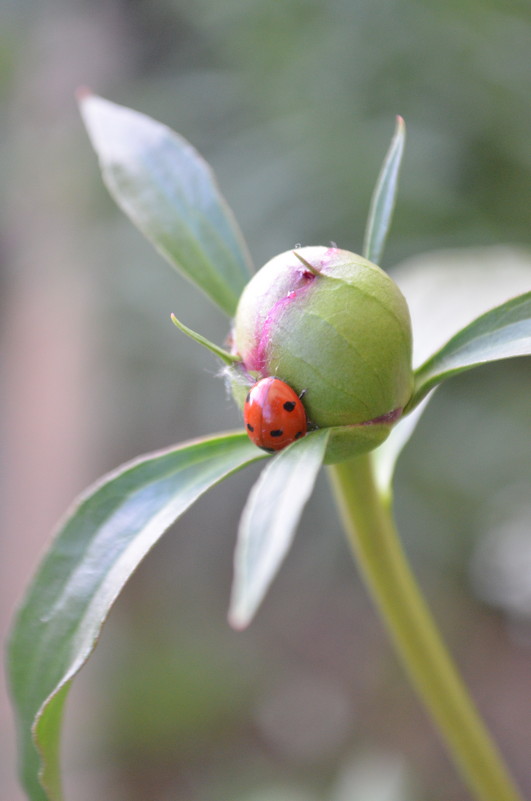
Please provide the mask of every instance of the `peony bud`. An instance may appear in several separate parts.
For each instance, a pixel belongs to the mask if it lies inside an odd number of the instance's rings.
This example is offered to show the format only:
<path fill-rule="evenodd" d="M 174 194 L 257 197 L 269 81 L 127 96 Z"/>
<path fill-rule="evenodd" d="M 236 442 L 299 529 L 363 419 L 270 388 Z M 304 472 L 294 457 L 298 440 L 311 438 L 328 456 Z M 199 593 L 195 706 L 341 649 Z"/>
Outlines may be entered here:
<path fill-rule="evenodd" d="M 333 247 L 306 247 L 281 254 L 270 261 L 251 279 L 241 296 L 236 314 L 233 333 L 233 352 L 241 361 L 240 375 L 246 375 L 248 383 L 267 376 L 276 376 L 291 386 L 297 394 L 302 393 L 310 428 L 334 427 L 326 460 L 334 462 L 373 448 L 382 442 L 400 416 L 412 393 L 411 344 L 411 325 L 406 302 L 395 283 L 380 268 L 358 255 Z M 238 381 L 233 381 L 235 398 L 242 406 L 242 393 L 238 391 Z"/>

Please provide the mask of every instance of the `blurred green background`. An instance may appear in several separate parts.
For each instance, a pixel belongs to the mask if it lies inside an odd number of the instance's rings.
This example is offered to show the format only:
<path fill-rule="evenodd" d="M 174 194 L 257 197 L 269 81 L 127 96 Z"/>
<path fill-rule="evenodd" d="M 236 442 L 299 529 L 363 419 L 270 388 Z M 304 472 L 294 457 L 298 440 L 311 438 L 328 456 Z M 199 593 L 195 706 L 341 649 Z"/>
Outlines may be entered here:
<path fill-rule="evenodd" d="M 172 310 L 191 327 L 222 343 L 227 322 L 155 254 L 107 196 L 72 96 L 80 84 L 164 121 L 192 141 L 213 166 L 258 265 L 300 242 L 360 250 L 369 197 L 398 112 L 407 120 L 408 136 L 398 208 L 383 267 L 425 250 L 470 245 L 531 244 L 531 8 L 527 0 L 381 0 L 244 0 L 0 0 L 1 195 L 2 489 L 0 608 L 2 634 L 57 520 L 76 493 L 97 476 L 138 453 L 241 424 L 210 355 L 178 334 L 168 318 Z M 347 552 L 324 476 L 308 507 L 293 551 L 251 629 L 236 635 L 225 623 L 237 518 L 256 473 L 249 469 L 214 490 L 169 533 L 138 571 L 113 610 L 96 653 L 74 686 L 65 721 L 65 774 L 68 800 L 163 801 L 465 801 L 468 797 L 404 677 Z M 483 368 L 449 383 L 435 398 L 403 457 L 397 477 L 397 513 L 408 551 L 457 661 L 524 791 L 531 794 L 531 556 L 529 360 Z M 21 801 L 14 775 L 14 734 L 4 690 L 0 705 L 0 798 Z"/>

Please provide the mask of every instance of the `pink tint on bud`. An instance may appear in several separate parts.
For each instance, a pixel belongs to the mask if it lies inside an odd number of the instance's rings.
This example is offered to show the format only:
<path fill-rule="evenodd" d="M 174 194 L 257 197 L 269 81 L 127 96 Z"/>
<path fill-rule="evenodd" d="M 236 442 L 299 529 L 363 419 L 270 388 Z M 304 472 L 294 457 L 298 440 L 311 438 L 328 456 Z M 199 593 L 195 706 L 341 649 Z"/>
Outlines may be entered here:
<path fill-rule="evenodd" d="M 316 278 L 315 274 L 301 266 L 295 270 L 294 281 L 295 287 L 284 297 L 275 302 L 269 311 L 261 327 L 256 331 L 255 340 L 256 344 L 244 360 L 246 370 L 257 372 L 265 378 L 269 375 L 267 368 L 267 353 L 271 332 L 278 324 L 284 311 L 288 306 L 301 297 Z"/>
<path fill-rule="evenodd" d="M 319 266 L 324 269 L 332 264 L 334 267 L 337 261 L 338 253 L 340 252 L 339 248 L 335 247 L 329 247 L 321 257 L 319 260 Z"/>

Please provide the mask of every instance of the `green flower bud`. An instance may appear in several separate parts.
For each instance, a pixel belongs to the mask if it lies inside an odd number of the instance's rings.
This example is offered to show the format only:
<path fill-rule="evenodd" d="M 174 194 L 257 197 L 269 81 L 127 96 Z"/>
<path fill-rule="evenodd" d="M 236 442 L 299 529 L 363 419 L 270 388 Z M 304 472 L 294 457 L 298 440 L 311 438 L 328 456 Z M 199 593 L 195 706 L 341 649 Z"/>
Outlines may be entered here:
<path fill-rule="evenodd" d="M 333 427 L 327 462 L 337 461 L 373 448 L 382 442 L 400 416 L 411 395 L 413 382 L 411 363 L 411 328 L 408 308 L 400 291 L 391 278 L 378 267 L 360 256 L 334 247 L 306 247 L 284 253 L 272 259 L 249 282 L 241 296 L 236 314 L 233 333 L 233 353 L 241 360 L 240 373 L 246 375 L 248 382 L 267 376 L 275 376 L 286 382 L 298 393 L 302 393 L 310 428 Z M 242 405 L 241 380 L 233 382 L 236 400 Z"/>

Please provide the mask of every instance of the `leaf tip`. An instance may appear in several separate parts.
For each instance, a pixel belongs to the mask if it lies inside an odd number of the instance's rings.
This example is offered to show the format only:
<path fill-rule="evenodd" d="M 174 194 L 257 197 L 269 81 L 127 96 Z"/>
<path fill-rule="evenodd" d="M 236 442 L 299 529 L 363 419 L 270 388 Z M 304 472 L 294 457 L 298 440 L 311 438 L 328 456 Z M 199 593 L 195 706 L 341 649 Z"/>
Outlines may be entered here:
<path fill-rule="evenodd" d="M 232 589 L 230 603 L 227 618 L 229 624 L 232 629 L 239 632 L 243 631 L 248 628 L 254 617 L 256 608 L 249 604 L 241 593 L 241 587 L 238 586 L 238 582 L 236 576 Z"/>
<path fill-rule="evenodd" d="M 75 98 L 79 105 L 83 103 L 83 102 L 94 94 L 90 88 L 90 87 L 84 85 L 80 85 L 75 91 Z"/>
<path fill-rule="evenodd" d="M 401 148 L 403 148 L 406 135 L 406 126 L 404 118 L 401 115 L 397 114 L 395 118 L 395 129 L 393 139 L 396 144 Z"/>
<path fill-rule="evenodd" d="M 231 628 L 238 632 L 244 631 L 249 625 L 250 621 L 251 620 L 245 619 L 234 610 L 229 610 L 228 617 L 227 615 L 228 622 Z"/>

